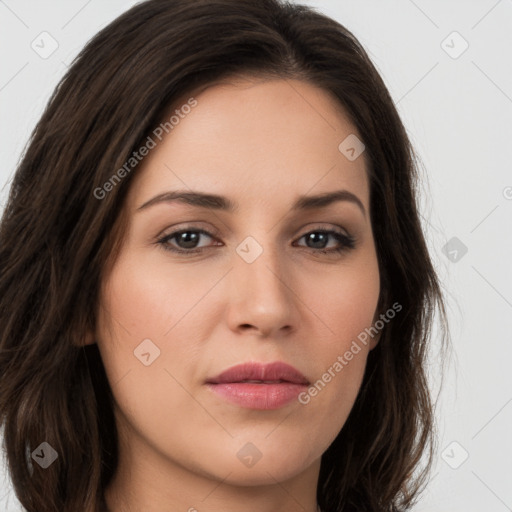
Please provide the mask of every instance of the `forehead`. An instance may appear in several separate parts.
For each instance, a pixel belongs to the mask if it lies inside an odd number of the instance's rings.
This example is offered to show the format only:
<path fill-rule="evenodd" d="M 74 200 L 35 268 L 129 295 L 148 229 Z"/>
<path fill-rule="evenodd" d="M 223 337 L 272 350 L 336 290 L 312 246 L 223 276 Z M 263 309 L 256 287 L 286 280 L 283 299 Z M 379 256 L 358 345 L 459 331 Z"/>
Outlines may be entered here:
<path fill-rule="evenodd" d="M 359 196 L 366 206 L 368 201 L 367 177 L 364 153 L 352 162 L 339 149 L 339 144 L 349 136 L 361 137 L 338 101 L 326 91 L 306 82 L 286 79 L 241 78 L 237 77 L 204 87 L 180 98 L 175 103 L 169 117 L 174 114 L 173 128 L 159 140 L 154 137 L 156 145 L 139 165 L 131 195 L 138 203 L 149 194 L 177 188 L 207 191 L 227 196 L 243 194 L 247 200 L 254 198 L 260 205 L 274 198 L 294 197 L 308 192 L 317 193 L 346 187 Z M 192 98 L 197 102 L 193 108 L 182 108 Z"/>

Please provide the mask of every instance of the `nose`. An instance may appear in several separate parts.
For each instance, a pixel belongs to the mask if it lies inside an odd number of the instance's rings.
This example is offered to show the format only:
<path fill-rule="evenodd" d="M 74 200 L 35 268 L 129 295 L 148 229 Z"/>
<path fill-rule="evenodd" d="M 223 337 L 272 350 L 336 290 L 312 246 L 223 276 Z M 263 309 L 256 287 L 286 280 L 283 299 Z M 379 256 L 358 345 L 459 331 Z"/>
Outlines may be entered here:
<path fill-rule="evenodd" d="M 250 262 L 235 252 L 233 258 L 233 267 L 228 276 L 230 280 L 230 291 L 227 316 L 229 325 L 232 330 L 240 333 L 246 331 L 255 333 L 262 337 L 278 338 L 286 335 L 290 332 L 297 329 L 299 316 L 297 304 L 298 298 L 291 280 L 291 273 L 284 270 L 283 260 L 276 251 L 263 247 L 263 251 L 254 261 Z"/>

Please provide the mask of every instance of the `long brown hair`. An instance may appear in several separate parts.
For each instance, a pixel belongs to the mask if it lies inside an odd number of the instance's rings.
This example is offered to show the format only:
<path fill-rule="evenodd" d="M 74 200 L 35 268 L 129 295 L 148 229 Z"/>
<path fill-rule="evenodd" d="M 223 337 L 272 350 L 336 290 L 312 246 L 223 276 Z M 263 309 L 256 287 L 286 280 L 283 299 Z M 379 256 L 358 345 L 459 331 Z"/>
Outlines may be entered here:
<path fill-rule="evenodd" d="M 85 332 L 94 331 L 101 279 L 108 262 L 114 258 L 123 232 L 122 206 L 136 167 L 99 198 L 96 193 L 147 139 L 179 97 L 228 76 L 245 75 L 305 80 L 336 96 L 364 140 L 370 186 L 370 208 L 381 277 L 380 312 L 397 301 L 404 310 L 384 327 L 378 346 L 370 352 L 362 387 L 345 426 L 322 457 L 317 494 L 318 503 L 325 512 L 344 512 L 352 509 L 381 512 L 409 509 L 425 484 L 435 447 L 433 401 L 428 389 L 426 365 L 434 314 L 438 309 L 445 327 L 446 317 L 440 286 L 427 249 L 417 209 L 417 159 L 387 88 L 359 41 L 344 26 L 309 7 L 276 0 L 150 0 L 136 5 L 99 32 L 83 49 L 57 87 L 32 134 L 15 175 L 0 226 L 0 416 L 9 471 L 18 500 L 30 512 L 68 512 L 100 510 L 105 489 L 114 474 L 118 460 L 118 438 L 112 410 L 112 393 L 96 345 L 79 346 Z M 46 470 L 33 463 L 30 454 L 43 442 L 49 443 L 59 456 Z"/>

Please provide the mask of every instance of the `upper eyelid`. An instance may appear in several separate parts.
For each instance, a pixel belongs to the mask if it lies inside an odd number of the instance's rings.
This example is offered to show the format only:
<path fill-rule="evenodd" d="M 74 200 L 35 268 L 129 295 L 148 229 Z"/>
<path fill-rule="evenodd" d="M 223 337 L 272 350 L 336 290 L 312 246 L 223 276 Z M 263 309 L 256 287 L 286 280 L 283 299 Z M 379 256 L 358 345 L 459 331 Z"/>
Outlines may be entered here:
<path fill-rule="evenodd" d="M 159 238 L 177 234 L 182 232 L 189 231 L 196 231 L 209 236 L 218 237 L 222 236 L 219 230 L 208 228 L 204 228 L 200 226 L 190 225 L 189 226 L 185 225 L 184 227 L 168 228 L 171 230 L 167 233 L 162 233 Z M 332 226 L 328 227 L 324 226 L 320 226 L 317 224 L 303 229 L 306 229 L 301 236 L 309 233 L 313 231 L 336 231 L 341 230 L 345 232 L 341 233 L 342 234 L 347 236 L 351 236 L 350 232 L 347 229 L 340 226 Z"/>

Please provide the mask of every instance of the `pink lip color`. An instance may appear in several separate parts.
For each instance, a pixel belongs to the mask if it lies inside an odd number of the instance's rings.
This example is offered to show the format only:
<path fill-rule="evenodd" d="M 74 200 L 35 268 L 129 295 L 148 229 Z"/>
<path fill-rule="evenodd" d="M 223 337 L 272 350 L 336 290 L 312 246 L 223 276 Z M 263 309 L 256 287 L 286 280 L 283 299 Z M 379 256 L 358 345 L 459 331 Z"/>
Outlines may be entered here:
<path fill-rule="evenodd" d="M 230 401 L 245 408 L 268 410 L 280 408 L 295 399 L 299 393 L 307 388 L 309 382 L 300 372 L 291 366 L 281 362 L 267 364 L 253 363 L 249 362 L 235 366 L 206 382 L 208 388 Z M 263 382 L 258 383 L 242 382 L 248 380 L 258 380 Z M 266 383 L 262 381 L 277 381 L 279 382 Z"/>
<path fill-rule="evenodd" d="M 232 402 L 244 407 L 253 409 L 268 410 L 280 408 L 297 397 L 300 392 L 305 390 L 308 386 L 282 382 L 279 384 L 233 383 L 229 384 L 216 384 L 208 383 L 207 386 L 215 392 Z"/>

